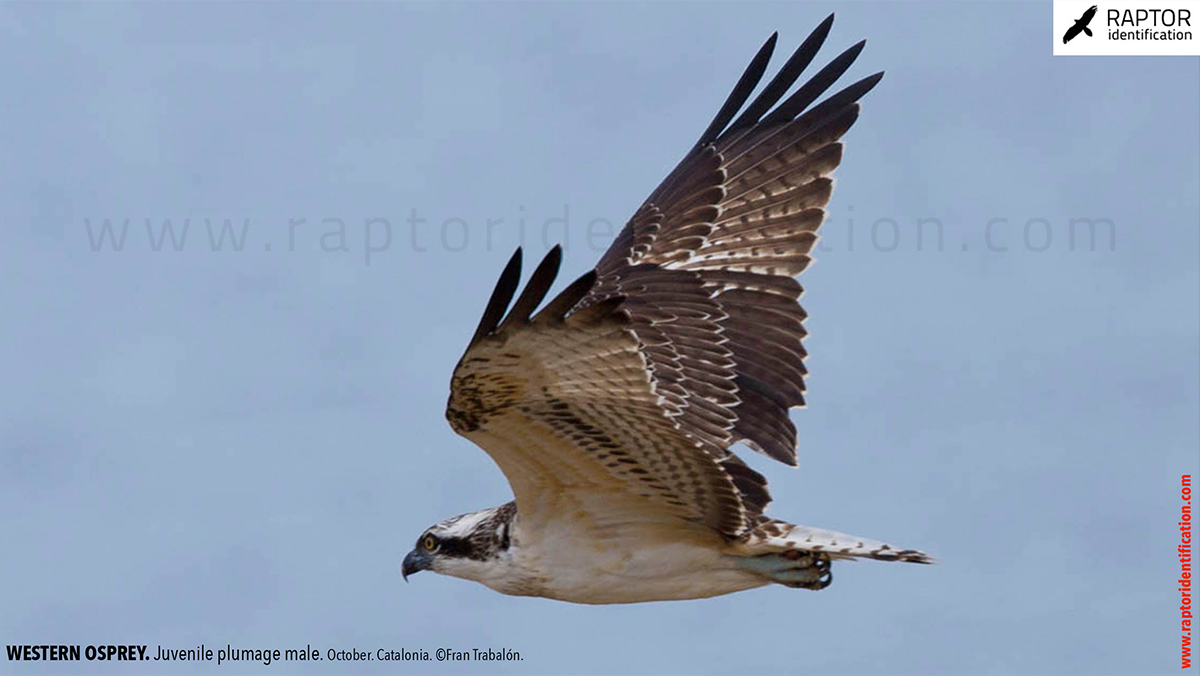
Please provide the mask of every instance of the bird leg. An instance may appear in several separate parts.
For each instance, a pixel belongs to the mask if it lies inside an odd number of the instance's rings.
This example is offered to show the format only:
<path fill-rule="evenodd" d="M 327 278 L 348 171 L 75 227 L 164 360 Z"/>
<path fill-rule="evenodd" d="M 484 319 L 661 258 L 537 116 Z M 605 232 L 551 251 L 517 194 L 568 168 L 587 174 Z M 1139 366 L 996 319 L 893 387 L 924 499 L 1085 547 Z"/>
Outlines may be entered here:
<path fill-rule="evenodd" d="M 817 590 L 826 588 L 832 581 L 829 557 L 824 553 L 791 550 L 784 552 L 737 558 L 737 566 L 763 576 L 774 582 L 791 587 Z"/>

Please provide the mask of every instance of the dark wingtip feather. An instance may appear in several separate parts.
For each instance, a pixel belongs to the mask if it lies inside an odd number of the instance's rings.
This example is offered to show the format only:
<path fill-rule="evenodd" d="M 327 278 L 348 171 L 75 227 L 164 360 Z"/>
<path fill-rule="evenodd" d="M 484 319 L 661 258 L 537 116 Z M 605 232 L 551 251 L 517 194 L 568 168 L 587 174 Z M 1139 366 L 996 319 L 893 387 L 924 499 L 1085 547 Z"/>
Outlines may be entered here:
<path fill-rule="evenodd" d="M 867 40 L 862 40 L 840 54 L 762 120 L 764 124 L 790 121 L 798 115 L 830 87 L 855 61 L 865 46 Z"/>
<path fill-rule="evenodd" d="M 525 287 L 499 328 L 501 330 L 515 322 L 527 322 L 536 308 L 545 297 L 557 276 L 562 258 L 562 249 L 560 245 L 556 245 L 546 255 L 532 274 Z"/>
<path fill-rule="evenodd" d="M 832 95 L 803 114 L 805 118 L 818 119 L 828 114 L 832 114 L 847 106 L 857 106 L 856 102 L 875 87 L 881 80 L 884 72 L 878 72 L 852 84 Z"/>
<path fill-rule="evenodd" d="M 730 131 L 753 125 L 782 97 L 811 62 L 819 51 L 827 37 L 833 22 L 832 12 L 822 23 L 817 26 L 797 48 L 770 82 L 764 89 L 729 128 Z"/>
<path fill-rule="evenodd" d="M 565 319 L 567 313 L 578 304 L 594 286 L 597 276 L 597 272 L 593 269 L 583 275 L 571 284 L 543 308 L 533 320 L 537 321 L 546 318 L 557 320 Z"/>
<path fill-rule="evenodd" d="M 874 88 L 884 78 L 884 72 L 881 71 L 864 78 L 848 86 L 843 90 L 835 94 L 833 98 L 841 96 L 848 97 L 855 101 L 864 96 Z"/>
<path fill-rule="evenodd" d="M 696 143 L 696 147 L 701 147 L 715 140 L 741 108 L 761 79 L 772 54 L 778 38 L 778 33 L 774 32 L 756 54 L 748 66 L 717 114 Z"/>
<path fill-rule="evenodd" d="M 522 250 L 518 247 L 504 269 L 495 287 L 475 332 L 468 346 L 468 350 L 473 347 L 483 338 L 496 329 L 504 315 L 515 293 L 519 283 L 521 266 Z"/>

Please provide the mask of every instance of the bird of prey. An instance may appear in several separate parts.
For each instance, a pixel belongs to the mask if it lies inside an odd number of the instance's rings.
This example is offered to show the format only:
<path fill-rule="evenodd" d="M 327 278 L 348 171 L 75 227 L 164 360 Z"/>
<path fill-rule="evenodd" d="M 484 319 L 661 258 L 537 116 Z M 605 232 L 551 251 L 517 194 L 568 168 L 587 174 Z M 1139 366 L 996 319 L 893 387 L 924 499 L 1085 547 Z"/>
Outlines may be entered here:
<path fill-rule="evenodd" d="M 1081 32 L 1090 37 L 1094 34 L 1088 27 L 1098 10 L 1097 6 L 1093 5 L 1067 30 L 1062 39 L 1064 45 L 1074 38 Z"/>
<path fill-rule="evenodd" d="M 844 148 L 839 140 L 859 116 L 858 100 L 879 82 L 883 73 L 872 74 L 813 105 L 856 59 L 865 41 L 852 46 L 788 95 L 829 33 L 832 14 L 802 44 L 749 105 L 745 105 L 766 69 L 778 35 L 764 43 L 713 120 L 681 162 L 647 198 L 596 265 L 537 311 L 557 275 L 562 250 L 556 247 L 541 261 L 514 302 L 522 266 L 520 248 L 504 269 L 468 347 L 454 370 L 446 415 L 453 429 L 488 452 L 510 483 L 515 501 L 442 521 L 425 530 L 402 562 L 403 577 L 425 570 L 476 581 L 500 592 L 591 604 L 625 603 L 710 597 L 772 584 L 816 590 L 830 585 L 832 561 L 857 558 L 930 563 L 928 554 L 864 538 L 780 521 L 763 515 L 770 498 L 764 478 L 730 450 L 736 443 L 795 466 L 796 431 L 788 409 L 804 404 L 805 313 L 797 302 L 803 289 L 794 278 L 807 266 Z"/>

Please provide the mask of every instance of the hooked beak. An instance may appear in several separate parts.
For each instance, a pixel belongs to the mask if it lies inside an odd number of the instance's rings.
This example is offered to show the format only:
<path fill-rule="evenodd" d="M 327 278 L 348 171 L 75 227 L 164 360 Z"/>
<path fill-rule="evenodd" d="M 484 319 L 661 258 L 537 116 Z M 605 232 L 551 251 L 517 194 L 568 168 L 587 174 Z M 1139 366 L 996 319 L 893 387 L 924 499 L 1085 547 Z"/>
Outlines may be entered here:
<path fill-rule="evenodd" d="M 403 579 L 407 582 L 407 577 L 412 574 L 429 569 L 431 564 L 431 560 L 429 556 L 421 551 L 414 549 L 407 554 L 403 560 L 401 570 Z"/>

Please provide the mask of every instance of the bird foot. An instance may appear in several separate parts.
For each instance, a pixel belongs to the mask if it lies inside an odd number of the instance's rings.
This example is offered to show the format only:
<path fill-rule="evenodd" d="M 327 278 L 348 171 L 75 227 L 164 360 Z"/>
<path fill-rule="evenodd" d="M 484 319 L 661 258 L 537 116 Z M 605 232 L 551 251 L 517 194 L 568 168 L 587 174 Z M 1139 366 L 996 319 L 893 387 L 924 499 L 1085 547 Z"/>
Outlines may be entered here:
<path fill-rule="evenodd" d="M 737 566 L 763 576 L 774 582 L 791 587 L 819 590 L 828 586 L 832 580 L 829 557 L 825 553 L 791 550 L 785 552 L 738 558 Z"/>

